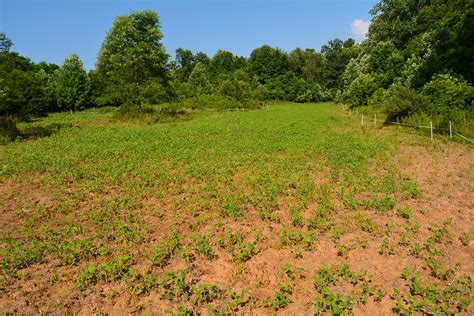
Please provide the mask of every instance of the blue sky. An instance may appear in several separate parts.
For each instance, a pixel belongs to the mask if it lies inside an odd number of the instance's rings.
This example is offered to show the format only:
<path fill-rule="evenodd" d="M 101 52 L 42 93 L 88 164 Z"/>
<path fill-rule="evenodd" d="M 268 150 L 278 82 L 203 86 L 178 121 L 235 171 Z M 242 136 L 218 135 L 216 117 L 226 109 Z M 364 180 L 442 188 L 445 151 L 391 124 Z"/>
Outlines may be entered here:
<path fill-rule="evenodd" d="M 195 52 L 202 51 L 211 56 L 219 49 L 228 50 L 238 55 L 248 56 L 254 48 L 267 44 L 289 51 L 297 47 L 318 49 L 330 39 L 354 37 L 354 32 L 360 36 L 370 20 L 369 10 L 373 7 L 376 0 L 207 0 L 50 0 L 0 0 L 0 31 L 5 32 L 14 42 L 13 50 L 22 54 L 36 62 L 43 61 L 61 64 L 66 56 L 72 53 L 77 53 L 88 70 L 94 68 L 97 54 L 107 31 L 111 26 L 116 15 L 125 15 L 134 10 L 148 9 L 157 11 L 161 18 L 162 30 L 164 34 L 163 42 L 169 54 L 174 55 L 174 50 L 179 47 L 188 48 Z"/>

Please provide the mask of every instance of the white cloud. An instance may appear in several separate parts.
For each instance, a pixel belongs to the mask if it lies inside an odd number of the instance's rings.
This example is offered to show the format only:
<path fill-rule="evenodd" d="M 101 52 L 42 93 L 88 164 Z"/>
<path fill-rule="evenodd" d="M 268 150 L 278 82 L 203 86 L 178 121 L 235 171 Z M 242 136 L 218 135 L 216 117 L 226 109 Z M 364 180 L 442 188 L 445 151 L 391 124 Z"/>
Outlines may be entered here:
<path fill-rule="evenodd" d="M 352 36 L 354 36 L 356 40 L 361 41 L 366 38 L 370 23 L 370 21 L 365 21 L 361 19 L 355 19 L 351 24 L 351 32 Z"/>

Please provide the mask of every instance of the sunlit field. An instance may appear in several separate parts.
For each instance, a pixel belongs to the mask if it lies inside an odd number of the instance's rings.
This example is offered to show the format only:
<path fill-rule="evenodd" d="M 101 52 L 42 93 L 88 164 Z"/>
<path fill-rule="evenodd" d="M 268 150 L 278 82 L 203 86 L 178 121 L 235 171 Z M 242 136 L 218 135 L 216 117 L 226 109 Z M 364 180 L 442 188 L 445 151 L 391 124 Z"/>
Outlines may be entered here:
<path fill-rule="evenodd" d="M 364 127 L 339 106 L 331 103 L 305 104 L 275 103 L 264 109 L 248 111 L 201 111 L 183 119 L 149 125 L 139 122 L 118 120 L 112 111 L 92 109 L 84 112 L 53 114 L 46 118 L 17 125 L 26 137 L 0 147 L 0 239 L 0 311 L 22 313 L 122 313 L 149 312 L 184 314 L 280 313 L 285 314 L 340 313 L 424 313 L 443 314 L 471 312 L 473 260 L 473 151 L 471 146 L 410 134 L 403 130 L 369 125 Z"/>

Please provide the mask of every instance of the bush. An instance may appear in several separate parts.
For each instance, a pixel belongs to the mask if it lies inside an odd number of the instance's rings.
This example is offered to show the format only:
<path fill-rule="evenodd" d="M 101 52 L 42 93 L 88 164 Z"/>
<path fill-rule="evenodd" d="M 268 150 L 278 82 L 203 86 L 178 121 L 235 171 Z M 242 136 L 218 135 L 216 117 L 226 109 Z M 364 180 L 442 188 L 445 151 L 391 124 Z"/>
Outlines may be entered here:
<path fill-rule="evenodd" d="M 378 85 L 375 79 L 372 75 L 368 74 L 362 74 L 354 80 L 349 86 L 345 93 L 344 99 L 351 104 L 357 106 L 363 105 L 367 105 L 368 100 L 371 95 L 378 89 Z"/>
<path fill-rule="evenodd" d="M 448 74 L 438 74 L 428 83 L 423 86 L 421 93 L 427 100 L 425 112 L 436 120 L 440 127 L 446 127 L 449 125 L 449 121 L 460 123 L 465 123 L 472 118 L 472 101 L 474 97 L 474 88 L 468 83 L 461 78 L 457 78 Z"/>
<path fill-rule="evenodd" d="M 181 107 L 176 103 L 166 103 L 159 105 L 143 105 L 139 107 L 136 105 L 130 103 L 126 103 L 120 106 L 114 117 L 117 119 L 127 121 L 133 121 L 148 124 L 154 124 L 160 122 L 166 122 L 180 120 L 186 120 L 190 118 L 191 110 Z"/>
<path fill-rule="evenodd" d="M 404 86 L 400 85 L 392 85 L 388 92 L 389 95 L 388 100 L 384 108 L 384 111 L 387 115 L 387 121 L 396 120 L 407 117 L 414 114 L 422 111 L 425 107 L 426 102 L 423 96 L 418 95 L 415 90 L 409 87 Z"/>

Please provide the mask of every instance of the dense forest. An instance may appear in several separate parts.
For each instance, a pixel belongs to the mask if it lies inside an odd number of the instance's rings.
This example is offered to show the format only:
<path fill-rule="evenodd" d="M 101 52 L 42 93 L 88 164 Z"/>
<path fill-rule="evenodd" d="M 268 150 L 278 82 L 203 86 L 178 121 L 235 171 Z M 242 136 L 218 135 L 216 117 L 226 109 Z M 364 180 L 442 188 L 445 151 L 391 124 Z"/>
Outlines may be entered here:
<path fill-rule="evenodd" d="M 228 51 L 220 50 L 212 56 L 182 48 L 176 50 L 173 60 L 164 48 L 158 13 L 150 11 L 133 12 L 125 16 L 118 16 L 108 32 L 97 57 L 96 68 L 87 73 L 79 57 L 75 53 L 67 57 L 61 66 L 44 62 L 35 63 L 11 50 L 13 42 L 6 34 L 0 33 L 0 127 L 3 137 L 14 138 L 16 134 L 15 122 L 57 111 L 76 111 L 89 107 L 120 106 L 122 111 L 143 111 L 151 105 L 161 104 L 179 108 L 255 108 L 269 100 L 293 101 L 302 103 L 333 100 L 354 106 L 368 106 L 371 110 L 385 112 L 387 119 L 421 123 L 431 119 L 437 127 L 447 126 L 449 120 L 472 129 L 474 87 L 472 87 L 474 76 L 474 3 L 469 0 L 381 0 L 371 9 L 372 19 L 367 37 L 361 44 L 352 40 L 333 39 L 318 50 L 297 48 L 289 52 L 266 45 L 254 49 L 248 57 L 237 56 Z"/>

